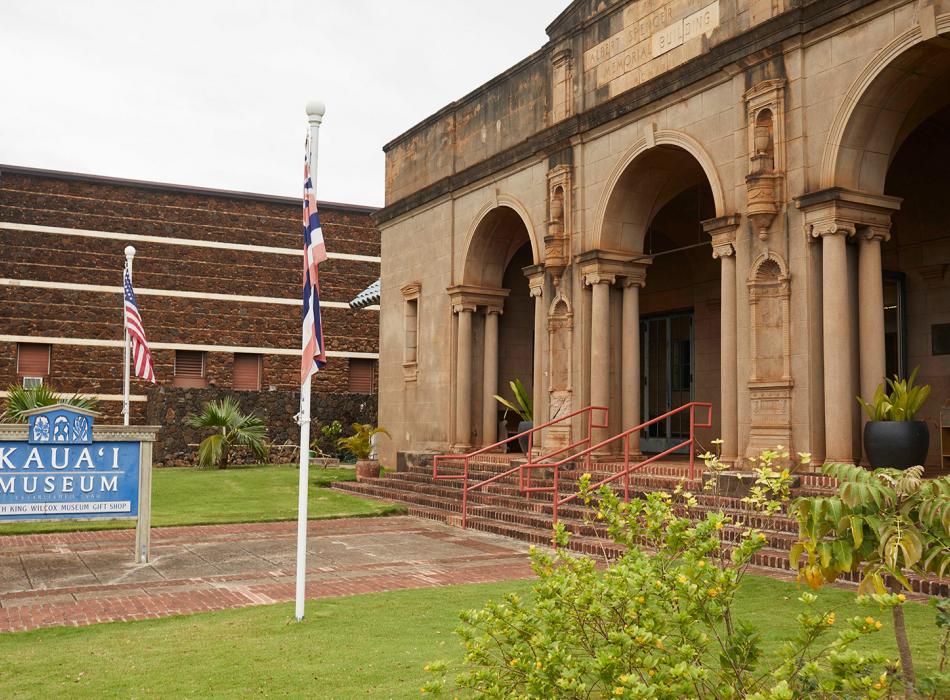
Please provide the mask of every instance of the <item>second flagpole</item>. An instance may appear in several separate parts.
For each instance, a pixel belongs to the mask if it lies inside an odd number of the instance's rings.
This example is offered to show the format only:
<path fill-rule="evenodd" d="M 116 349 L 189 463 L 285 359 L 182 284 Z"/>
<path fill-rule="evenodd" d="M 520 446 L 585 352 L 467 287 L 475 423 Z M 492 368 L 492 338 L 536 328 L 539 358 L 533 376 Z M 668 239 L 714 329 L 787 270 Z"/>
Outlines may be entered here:
<path fill-rule="evenodd" d="M 126 319 L 125 298 L 123 293 L 122 311 L 124 336 L 124 357 L 123 380 L 123 407 L 122 409 L 124 425 L 127 426 L 130 424 L 130 341 Z M 127 273 L 129 282 L 131 285 L 133 260 L 136 250 L 133 246 L 127 246 L 124 250 L 126 258 L 125 268 L 123 276 L 123 290 L 125 285 L 125 273 Z"/>
<path fill-rule="evenodd" d="M 297 621 L 303 620 L 305 611 L 307 551 L 309 464 L 311 378 L 309 376 L 301 387 L 300 410 L 297 417 L 300 427 L 298 503 L 298 519 L 296 565 L 295 616 Z M 309 128 L 310 162 L 310 176 L 313 189 L 316 193 L 316 181 L 319 128 L 326 108 L 321 102 L 315 101 L 307 104 Z"/>

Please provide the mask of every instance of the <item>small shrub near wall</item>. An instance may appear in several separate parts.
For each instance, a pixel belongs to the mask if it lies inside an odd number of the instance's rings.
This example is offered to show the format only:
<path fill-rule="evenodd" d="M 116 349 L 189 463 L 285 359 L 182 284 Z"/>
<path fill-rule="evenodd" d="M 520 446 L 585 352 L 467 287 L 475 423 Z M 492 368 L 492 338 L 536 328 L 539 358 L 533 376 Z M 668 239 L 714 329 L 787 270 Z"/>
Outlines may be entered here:
<path fill-rule="evenodd" d="M 236 397 L 243 412 L 253 412 L 267 424 L 269 437 L 272 443 L 271 462 L 297 461 L 294 446 L 299 442 L 299 428 L 292 418 L 299 409 L 299 392 L 286 390 L 237 392 L 221 388 L 190 389 L 163 387 L 148 390 L 146 424 L 163 426 L 154 448 L 154 463 L 159 466 L 188 466 L 195 465 L 197 446 L 208 432 L 188 427 L 185 422 L 188 415 L 200 412 L 204 403 L 230 396 Z M 377 399 L 375 395 L 351 394 L 314 394 L 311 399 L 311 410 L 314 423 L 339 420 L 345 425 L 357 422 L 375 424 L 377 416 Z M 235 448 L 232 464 L 250 463 L 254 461 L 249 451 Z"/>

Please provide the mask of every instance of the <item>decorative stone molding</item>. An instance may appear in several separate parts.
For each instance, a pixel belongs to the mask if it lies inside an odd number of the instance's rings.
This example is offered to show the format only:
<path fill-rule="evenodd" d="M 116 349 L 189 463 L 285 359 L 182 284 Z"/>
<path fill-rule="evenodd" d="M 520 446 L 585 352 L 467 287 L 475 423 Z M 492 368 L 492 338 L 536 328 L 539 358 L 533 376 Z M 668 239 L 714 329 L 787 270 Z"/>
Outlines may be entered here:
<path fill-rule="evenodd" d="M 768 239 L 768 230 L 779 211 L 784 198 L 785 148 L 784 119 L 784 79 L 762 81 L 744 94 L 748 117 L 748 145 L 750 157 L 750 170 L 746 178 L 747 188 L 747 215 L 754 231 L 762 241 Z"/>
<path fill-rule="evenodd" d="M 645 283 L 646 270 L 652 261 L 634 258 L 630 254 L 611 251 L 597 250 L 591 250 L 576 256 L 575 261 L 579 268 L 585 285 L 589 286 L 602 283 L 613 285 L 621 278 L 623 286 L 633 284 L 643 287 Z"/>
<path fill-rule="evenodd" d="M 702 221 L 703 230 L 712 238 L 713 258 L 718 259 L 735 255 L 736 232 L 740 223 L 741 215 L 734 214 Z"/>
<path fill-rule="evenodd" d="M 524 267 L 522 270 L 529 283 L 529 291 L 530 297 L 535 298 L 542 297 L 544 288 L 546 266 L 541 264 Z"/>
<path fill-rule="evenodd" d="M 571 48 L 563 48 L 554 52 L 552 56 L 552 123 L 556 123 L 572 115 L 573 111 L 573 56 Z"/>
<path fill-rule="evenodd" d="M 401 291 L 403 298 L 407 300 L 420 298 L 421 292 L 421 282 L 412 282 L 402 287 Z"/>
<path fill-rule="evenodd" d="M 748 280 L 751 335 L 750 341 L 751 361 L 751 374 L 748 385 L 752 407 L 747 455 L 751 457 L 778 444 L 790 445 L 792 432 L 791 419 L 791 392 L 793 385 L 791 374 L 790 301 L 790 283 L 787 265 L 783 257 L 773 250 L 759 255 L 752 264 Z"/>
<path fill-rule="evenodd" d="M 901 198 L 884 195 L 876 195 L 839 188 L 831 188 L 804 195 L 795 199 L 796 205 L 804 214 L 804 226 L 806 237 L 811 241 L 816 241 L 825 236 L 838 235 L 868 239 L 878 237 L 883 241 L 889 238 L 892 214 L 900 208 Z"/>
<path fill-rule="evenodd" d="M 464 311 L 470 311 L 475 312 L 480 307 L 502 311 L 504 304 L 504 300 L 508 297 L 510 290 L 501 288 L 481 287 L 473 285 L 455 285 L 447 289 L 454 314 Z"/>
<path fill-rule="evenodd" d="M 547 232 L 545 236 L 544 264 L 551 272 L 553 279 L 559 279 L 569 261 L 572 216 L 571 209 L 571 167 L 566 165 L 560 165 L 548 171 L 549 203 L 549 216 Z"/>

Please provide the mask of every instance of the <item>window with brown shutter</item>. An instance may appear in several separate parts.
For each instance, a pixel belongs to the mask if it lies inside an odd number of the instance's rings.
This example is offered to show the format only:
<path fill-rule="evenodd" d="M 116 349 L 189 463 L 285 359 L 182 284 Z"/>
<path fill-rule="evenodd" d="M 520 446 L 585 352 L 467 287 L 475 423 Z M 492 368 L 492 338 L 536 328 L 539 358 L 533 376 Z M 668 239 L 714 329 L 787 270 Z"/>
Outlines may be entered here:
<path fill-rule="evenodd" d="M 202 388 L 206 387 L 204 360 L 204 352 L 198 351 L 176 350 L 173 385 L 177 387 L 192 388 Z"/>
<path fill-rule="evenodd" d="M 374 377 L 376 360 L 350 358 L 349 363 L 348 392 L 352 393 L 369 394 L 374 393 Z"/>
<path fill-rule="evenodd" d="M 236 390 L 242 390 L 255 391 L 260 389 L 261 381 L 261 356 L 256 354 L 240 353 L 234 353 L 234 360 L 233 387 Z"/>
<path fill-rule="evenodd" d="M 27 387 L 47 382 L 49 377 L 50 363 L 50 345 L 46 344 L 20 343 L 18 347 L 17 360 L 17 381 Z"/>

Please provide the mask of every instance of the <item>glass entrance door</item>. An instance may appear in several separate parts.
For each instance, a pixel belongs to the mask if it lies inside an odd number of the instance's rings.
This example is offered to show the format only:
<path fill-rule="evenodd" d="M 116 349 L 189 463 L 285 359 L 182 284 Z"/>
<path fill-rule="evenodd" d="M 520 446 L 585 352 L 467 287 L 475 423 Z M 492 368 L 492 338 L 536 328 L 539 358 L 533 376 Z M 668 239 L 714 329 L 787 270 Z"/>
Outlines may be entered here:
<path fill-rule="evenodd" d="M 642 420 L 647 421 L 691 401 L 693 397 L 693 311 L 671 314 L 641 319 L 641 374 Z M 641 435 L 641 449 L 645 452 L 659 453 L 689 438 L 689 415 L 687 411 L 647 427 Z"/>

